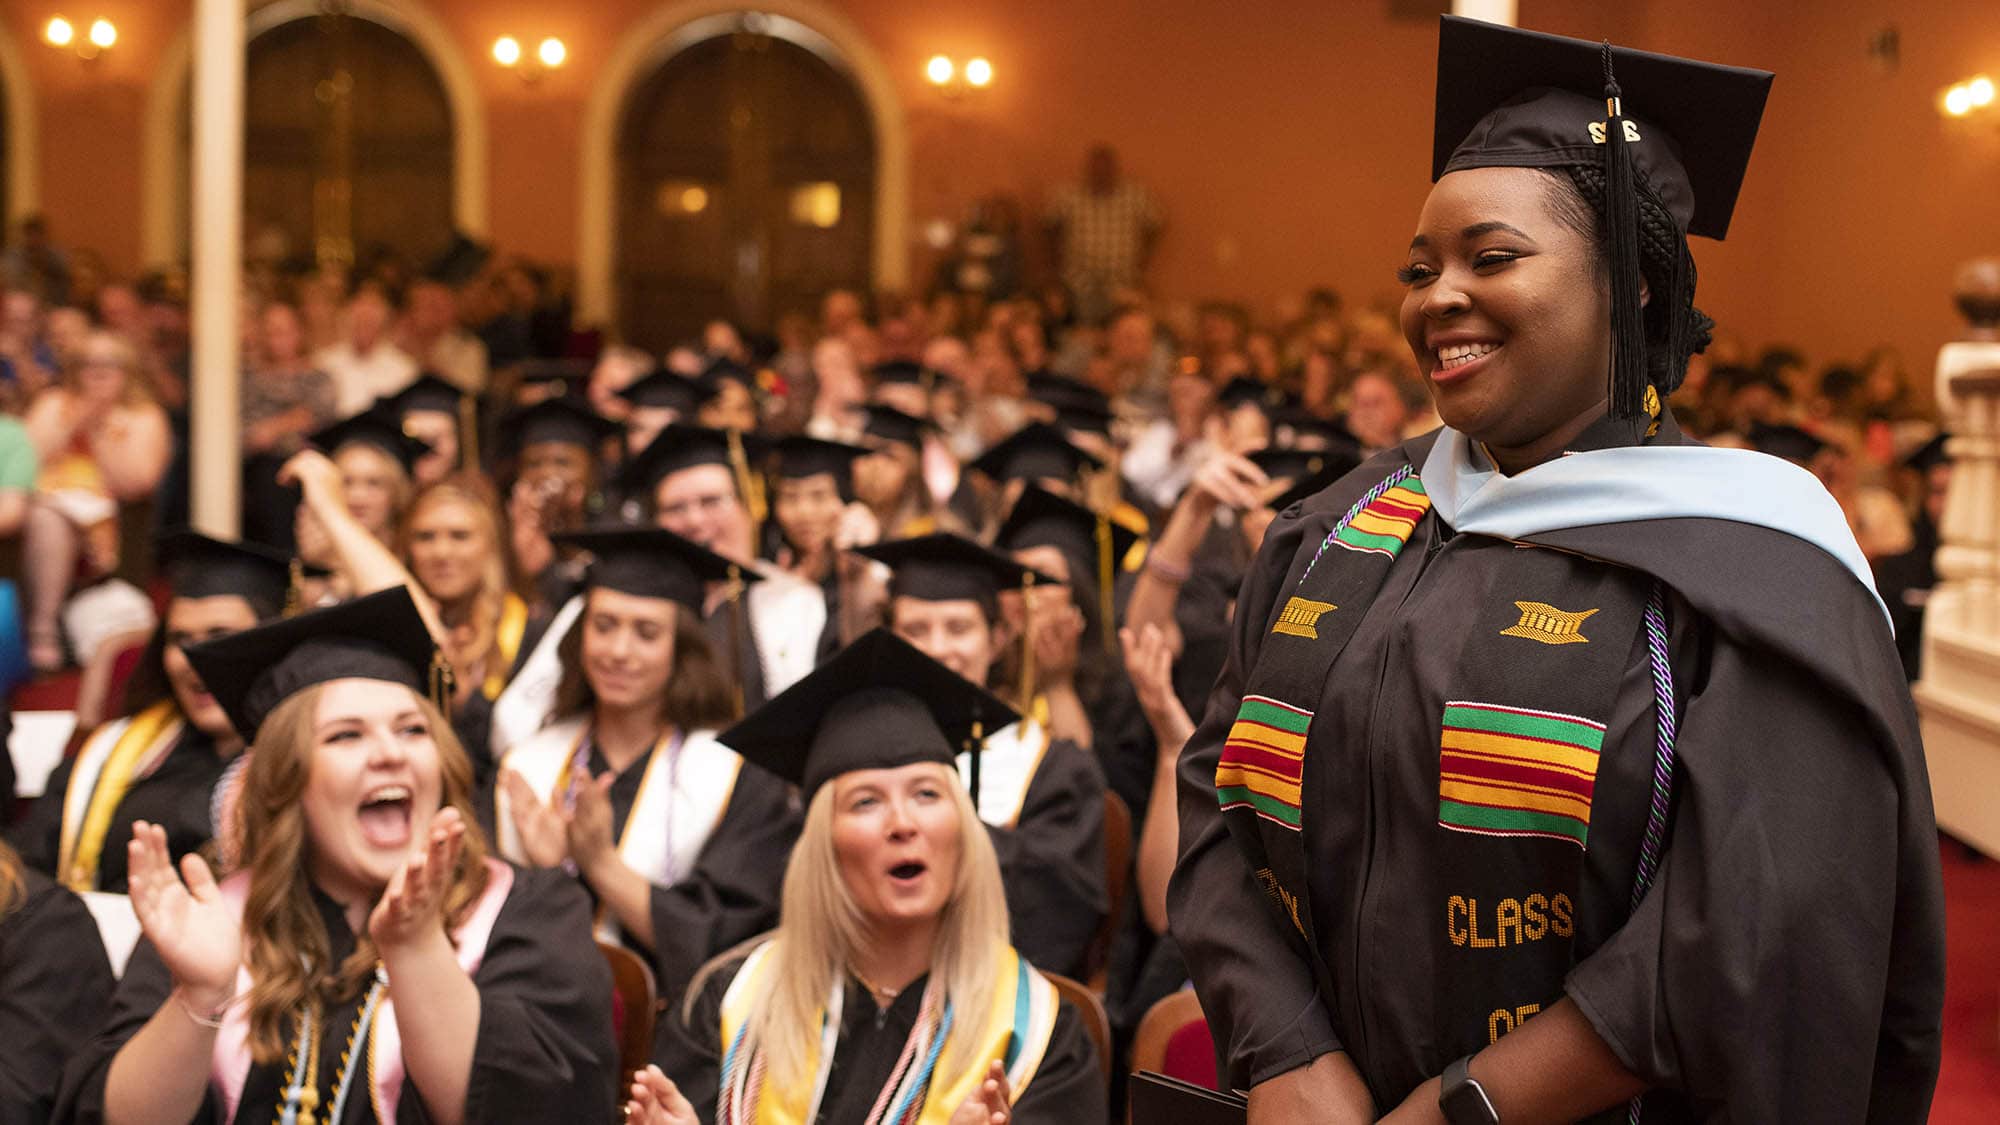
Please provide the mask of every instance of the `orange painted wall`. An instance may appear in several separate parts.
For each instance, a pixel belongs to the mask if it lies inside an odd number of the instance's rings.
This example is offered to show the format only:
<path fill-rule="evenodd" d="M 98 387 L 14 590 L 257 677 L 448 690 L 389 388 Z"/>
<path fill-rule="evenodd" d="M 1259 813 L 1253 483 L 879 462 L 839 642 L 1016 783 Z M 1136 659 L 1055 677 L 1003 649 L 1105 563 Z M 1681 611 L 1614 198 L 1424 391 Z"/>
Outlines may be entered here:
<path fill-rule="evenodd" d="M 1004 189 L 1034 208 L 1051 185 L 1075 176 L 1086 145 L 1101 138 L 1118 144 L 1128 170 L 1163 198 L 1171 226 L 1152 280 L 1168 295 L 1237 297 L 1262 305 L 1309 284 L 1332 283 L 1356 301 L 1384 291 L 1426 188 L 1435 32 L 1429 24 L 1390 21 L 1385 0 L 1238 6 L 1203 0 L 1111 0 L 1079 6 L 1044 0 L 830 0 L 894 71 L 913 142 L 912 235 L 931 217 L 958 217 L 973 197 Z M 1726 327 L 1758 342 L 1784 337 L 1823 355 L 1854 354 L 1880 341 L 1894 341 L 1918 370 L 1957 326 L 1946 297 L 1951 266 L 1977 250 L 2000 253 L 2000 130 L 1977 135 L 1947 127 L 1932 107 L 1939 87 L 1982 69 L 2000 74 L 2000 6 L 1981 0 L 1914 0 L 1894 7 L 1904 46 L 1901 70 L 1885 77 L 1865 58 L 1865 41 L 1887 15 L 1856 0 L 1761 5 L 1703 0 L 1637 0 L 1611 9 L 1587 0 L 1521 0 L 1526 25 L 1779 70 L 1781 76 L 1729 244 L 1697 246 L 1703 303 Z M 536 0 L 428 0 L 478 74 L 490 131 L 490 232 L 504 247 L 560 264 L 575 258 L 580 126 L 594 68 L 657 0 L 604 0 L 559 7 Z M 116 269 L 138 264 L 138 153 L 145 88 L 165 43 L 187 25 L 190 0 L 95 0 L 123 31 L 118 49 L 90 69 L 39 44 L 53 0 L 4 0 L 0 24 L 27 59 L 40 102 L 43 203 L 61 237 L 99 247 Z M 499 34 L 563 37 L 571 63 L 531 89 L 487 61 L 487 45 Z M 999 78 L 983 97 L 948 103 L 922 82 L 921 61 L 934 52 L 992 57 Z"/>

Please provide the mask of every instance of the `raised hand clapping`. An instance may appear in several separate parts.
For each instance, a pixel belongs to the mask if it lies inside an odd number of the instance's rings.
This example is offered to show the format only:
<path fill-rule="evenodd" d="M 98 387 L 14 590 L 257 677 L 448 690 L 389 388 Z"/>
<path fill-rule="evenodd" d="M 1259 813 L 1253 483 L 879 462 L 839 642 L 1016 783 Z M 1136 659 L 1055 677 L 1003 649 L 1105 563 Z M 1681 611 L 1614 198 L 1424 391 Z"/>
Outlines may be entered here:
<path fill-rule="evenodd" d="M 130 900 L 143 932 L 158 953 L 192 1012 L 218 1012 L 235 994 L 242 949 L 240 914 L 225 901 L 206 863 L 196 855 L 183 856 L 178 872 L 169 857 L 165 829 L 148 822 L 135 820 L 128 852 Z"/>

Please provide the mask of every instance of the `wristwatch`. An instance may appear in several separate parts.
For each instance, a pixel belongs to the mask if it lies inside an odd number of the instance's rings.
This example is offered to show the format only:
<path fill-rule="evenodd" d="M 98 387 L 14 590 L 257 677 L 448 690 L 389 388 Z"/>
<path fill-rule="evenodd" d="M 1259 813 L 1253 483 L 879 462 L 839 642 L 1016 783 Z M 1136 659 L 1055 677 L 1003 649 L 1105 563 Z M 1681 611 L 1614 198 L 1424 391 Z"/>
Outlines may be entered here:
<path fill-rule="evenodd" d="M 1439 1098 L 1440 1111 L 1451 1125 L 1498 1125 L 1500 1117 L 1480 1084 L 1470 1076 L 1468 1068 L 1471 1055 L 1452 1062 L 1442 1074 Z"/>

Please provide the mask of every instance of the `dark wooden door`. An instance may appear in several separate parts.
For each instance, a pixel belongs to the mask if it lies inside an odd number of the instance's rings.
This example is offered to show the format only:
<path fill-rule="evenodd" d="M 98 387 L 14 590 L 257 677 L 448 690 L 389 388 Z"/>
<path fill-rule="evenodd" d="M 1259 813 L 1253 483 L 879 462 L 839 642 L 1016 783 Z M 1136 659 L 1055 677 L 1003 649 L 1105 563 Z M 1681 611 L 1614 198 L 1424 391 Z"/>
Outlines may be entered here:
<path fill-rule="evenodd" d="M 347 262 L 371 247 L 381 245 L 419 264 L 449 243 L 453 226 L 453 130 L 449 104 L 440 81 L 418 48 L 393 30 L 360 18 L 334 15 L 285 23 L 250 42 L 246 63 L 244 200 L 248 231 L 274 225 L 283 231 L 294 256 Z"/>
<path fill-rule="evenodd" d="M 875 184 L 874 139 L 866 107 L 852 78 L 818 56 L 784 40 L 746 32 L 704 41 L 678 53 L 631 93 L 619 134 L 617 268 L 621 333 L 628 341 L 656 352 L 696 335 L 707 320 L 722 318 L 755 331 L 769 331 L 784 312 L 811 309 L 827 288 L 869 285 Z"/>

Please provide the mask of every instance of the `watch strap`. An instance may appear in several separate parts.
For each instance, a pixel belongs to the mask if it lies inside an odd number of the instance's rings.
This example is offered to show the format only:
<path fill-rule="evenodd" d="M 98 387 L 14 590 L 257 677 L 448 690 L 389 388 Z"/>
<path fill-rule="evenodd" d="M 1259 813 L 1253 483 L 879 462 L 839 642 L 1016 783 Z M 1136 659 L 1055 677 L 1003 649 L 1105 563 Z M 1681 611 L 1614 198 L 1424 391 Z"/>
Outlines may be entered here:
<path fill-rule="evenodd" d="M 1499 1116 L 1480 1084 L 1469 1075 L 1470 1055 L 1458 1059 L 1447 1066 L 1440 1080 L 1439 1108 L 1450 1125 L 1498 1125 Z"/>

